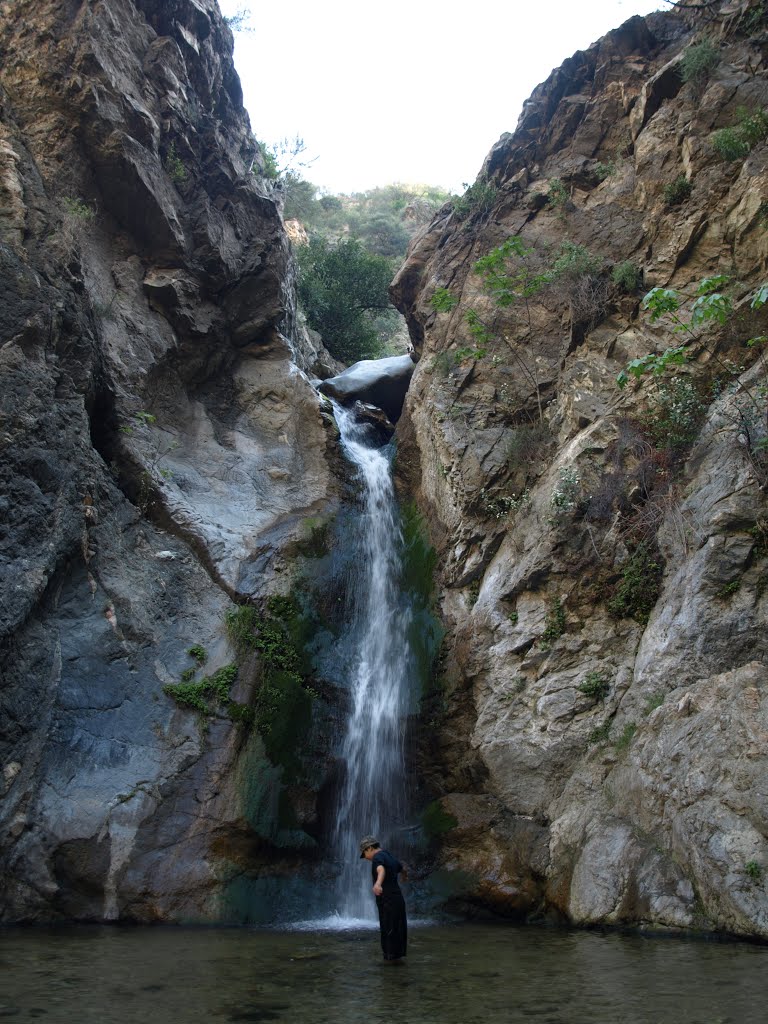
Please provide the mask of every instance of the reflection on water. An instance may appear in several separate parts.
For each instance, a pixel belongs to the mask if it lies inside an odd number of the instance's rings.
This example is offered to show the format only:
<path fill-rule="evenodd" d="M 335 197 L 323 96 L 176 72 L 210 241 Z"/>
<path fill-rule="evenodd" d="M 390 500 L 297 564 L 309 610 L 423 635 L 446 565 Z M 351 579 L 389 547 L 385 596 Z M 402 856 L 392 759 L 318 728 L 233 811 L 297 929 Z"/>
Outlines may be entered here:
<path fill-rule="evenodd" d="M 221 929 L 81 927 L 0 930 L 0 1019 L 41 1020 L 55 1024 L 183 1024 L 274 1021 L 319 1024 L 485 1024 L 522 1021 L 549 1024 L 760 1024 L 766 1020 L 768 948 L 743 944 L 719 944 L 490 925 L 464 925 L 414 928 L 406 966 L 385 966 L 380 959 L 377 931 L 279 932 Z"/>

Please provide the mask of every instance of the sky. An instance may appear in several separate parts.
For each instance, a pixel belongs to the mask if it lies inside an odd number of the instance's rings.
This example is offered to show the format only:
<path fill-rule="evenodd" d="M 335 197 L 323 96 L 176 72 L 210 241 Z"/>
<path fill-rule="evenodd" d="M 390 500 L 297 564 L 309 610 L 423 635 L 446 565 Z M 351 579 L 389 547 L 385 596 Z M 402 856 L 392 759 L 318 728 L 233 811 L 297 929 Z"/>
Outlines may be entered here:
<path fill-rule="evenodd" d="M 562 61 L 634 15 L 669 8 L 662 0 L 449 0 L 272 0 L 219 0 L 225 17 L 248 11 L 247 28 L 235 33 L 235 62 L 255 137 L 270 145 L 299 136 L 306 146 L 298 173 L 324 190 L 333 194 L 359 192 L 392 183 L 436 185 L 458 194 L 474 181 L 488 152 L 501 135 L 514 130 L 525 99 Z"/>

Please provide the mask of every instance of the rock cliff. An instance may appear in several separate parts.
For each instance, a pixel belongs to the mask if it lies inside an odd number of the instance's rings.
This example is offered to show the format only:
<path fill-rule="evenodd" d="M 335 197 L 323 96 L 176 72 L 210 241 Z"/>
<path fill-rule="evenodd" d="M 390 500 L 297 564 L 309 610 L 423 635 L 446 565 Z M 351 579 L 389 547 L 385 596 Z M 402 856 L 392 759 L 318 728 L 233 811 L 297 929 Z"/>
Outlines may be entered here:
<path fill-rule="evenodd" d="M 557 917 L 582 924 L 630 924 L 768 936 L 764 874 L 768 867 L 768 669 L 766 665 L 766 389 L 764 357 L 744 342 L 766 333 L 766 318 L 751 300 L 768 275 L 768 120 L 768 34 L 763 4 L 731 3 L 697 14 L 680 10 L 633 19 L 564 63 L 527 101 L 516 130 L 494 145 L 476 183 L 416 239 L 392 289 L 420 357 L 398 429 L 400 486 L 416 495 L 441 559 L 437 601 L 447 629 L 435 687 L 425 700 L 421 765 L 440 801 L 434 852 L 442 889 L 458 907 L 481 906 L 502 914 Z M 676 290 L 677 312 L 653 319 L 640 300 L 651 287 Z M 701 280 L 728 275 L 724 316 L 702 319 L 721 299 L 695 298 Z M 657 375 L 639 373 L 654 357 L 683 344 L 682 362 Z M 621 391 L 616 377 L 633 359 L 638 372 Z"/>
<path fill-rule="evenodd" d="M 286 770 L 267 754 L 257 731 L 234 725 L 225 708 L 249 708 L 260 672 L 253 657 L 242 659 L 230 702 L 223 699 L 235 657 L 224 626 L 226 612 L 271 593 L 285 593 L 316 527 L 338 507 L 341 489 L 334 476 L 335 432 L 306 376 L 293 309 L 290 251 L 278 207 L 264 178 L 232 60 L 233 38 L 213 0 L 40 2 L 13 1 L 0 4 L 0 324 L 2 527 L 0 815 L 3 921 L 52 918 L 239 919 L 227 892 L 269 888 L 269 881 L 313 853 L 312 830 L 327 751 L 316 747 L 316 784 L 286 790 Z M 202 716 L 189 703 L 195 699 L 212 713 Z"/>

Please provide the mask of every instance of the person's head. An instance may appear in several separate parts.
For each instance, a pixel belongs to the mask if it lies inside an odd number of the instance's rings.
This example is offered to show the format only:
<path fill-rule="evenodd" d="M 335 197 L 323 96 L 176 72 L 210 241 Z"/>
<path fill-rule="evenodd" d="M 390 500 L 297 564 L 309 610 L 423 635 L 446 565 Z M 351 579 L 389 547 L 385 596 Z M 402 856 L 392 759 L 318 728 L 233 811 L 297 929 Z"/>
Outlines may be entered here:
<path fill-rule="evenodd" d="M 359 842 L 360 858 L 364 858 L 370 860 L 380 848 L 380 842 L 373 836 L 366 836 Z"/>

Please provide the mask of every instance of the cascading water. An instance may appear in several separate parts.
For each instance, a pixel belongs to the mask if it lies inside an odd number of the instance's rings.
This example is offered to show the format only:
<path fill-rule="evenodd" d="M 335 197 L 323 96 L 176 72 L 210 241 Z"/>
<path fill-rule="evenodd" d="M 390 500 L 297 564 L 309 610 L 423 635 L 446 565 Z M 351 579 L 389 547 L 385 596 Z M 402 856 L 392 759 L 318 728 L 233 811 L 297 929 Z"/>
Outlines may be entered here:
<path fill-rule="evenodd" d="M 353 411 L 334 405 L 343 450 L 357 469 L 363 490 L 364 507 L 358 571 L 353 582 L 353 612 L 346 639 L 352 656 L 348 659 L 351 711 L 340 754 L 345 769 L 333 828 L 334 857 L 341 866 L 336 895 L 336 913 L 343 919 L 370 920 L 374 911 L 368 865 L 361 866 L 357 843 L 362 835 L 373 834 L 397 848 L 396 832 L 405 824 L 407 783 L 404 762 L 404 725 L 414 663 L 409 644 L 410 606 L 400 587 L 402 537 L 391 472 L 391 452 L 372 446 L 367 438 L 369 426 L 356 422 Z"/>

